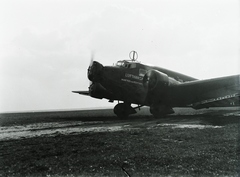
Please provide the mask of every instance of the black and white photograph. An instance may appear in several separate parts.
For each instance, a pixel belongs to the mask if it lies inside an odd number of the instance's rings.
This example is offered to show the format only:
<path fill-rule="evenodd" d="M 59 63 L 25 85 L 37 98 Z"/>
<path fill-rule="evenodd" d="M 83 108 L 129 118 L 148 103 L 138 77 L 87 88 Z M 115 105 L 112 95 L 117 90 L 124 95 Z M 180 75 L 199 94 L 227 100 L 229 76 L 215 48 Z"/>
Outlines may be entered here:
<path fill-rule="evenodd" d="M 13 177 L 102 177 L 189 176 L 240 176 L 240 170 L 240 1 L 235 0 L 86 0 L 1 0 L 0 6 L 0 176 Z"/>

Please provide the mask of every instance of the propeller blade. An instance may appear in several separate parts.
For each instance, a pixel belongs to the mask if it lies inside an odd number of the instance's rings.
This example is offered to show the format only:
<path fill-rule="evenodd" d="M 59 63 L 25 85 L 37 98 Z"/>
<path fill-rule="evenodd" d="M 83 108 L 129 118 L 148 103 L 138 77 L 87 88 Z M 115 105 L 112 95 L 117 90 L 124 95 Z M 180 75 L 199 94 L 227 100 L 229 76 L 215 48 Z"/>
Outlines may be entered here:
<path fill-rule="evenodd" d="M 93 50 L 91 53 L 91 57 L 88 69 L 88 75 L 89 73 L 91 68 L 94 60 L 94 53 Z M 91 86 L 93 82 L 90 80 L 89 81 L 89 88 Z"/>
<path fill-rule="evenodd" d="M 89 88 L 93 83 L 93 82 L 89 80 Z"/>
<path fill-rule="evenodd" d="M 91 55 L 90 63 L 89 66 L 92 66 L 92 64 L 94 60 L 94 52 L 92 52 Z"/>

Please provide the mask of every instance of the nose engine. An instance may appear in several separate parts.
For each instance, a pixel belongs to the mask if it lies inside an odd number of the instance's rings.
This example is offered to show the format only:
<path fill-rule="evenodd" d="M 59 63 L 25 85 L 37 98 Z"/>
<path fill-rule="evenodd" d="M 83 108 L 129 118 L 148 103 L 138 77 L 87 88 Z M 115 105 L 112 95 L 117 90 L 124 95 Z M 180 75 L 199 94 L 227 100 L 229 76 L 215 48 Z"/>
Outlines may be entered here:
<path fill-rule="evenodd" d="M 93 61 L 92 65 L 89 66 L 88 71 L 88 79 L 93 82 L 99 82 L 101 80 L 102 76 L 103 65 L 96 61 Z"/>
<path fill-rule="evenodd" d="M 88 78 L 91 81 L 89 87 L 89 95 L 92 97 L 100 99 L 105 98 L 110 98 L 111 96 L 110 94 L 104 87 L 101 83 L 102 80 L 103 82 L 103 65 L 96 61 L 93 61 L 91 65 L 89 67 L 87 72 Z"/>

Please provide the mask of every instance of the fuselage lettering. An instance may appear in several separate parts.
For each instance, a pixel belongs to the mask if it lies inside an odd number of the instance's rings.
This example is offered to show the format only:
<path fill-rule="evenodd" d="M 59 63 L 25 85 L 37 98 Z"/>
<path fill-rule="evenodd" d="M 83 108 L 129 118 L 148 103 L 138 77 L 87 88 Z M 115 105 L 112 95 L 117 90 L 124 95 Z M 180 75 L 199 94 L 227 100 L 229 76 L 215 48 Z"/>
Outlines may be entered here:
<path fill-rule="evenodd" d="M 127 78 L 131 78 L 137 80 L 142 80 L 144 78 L 139 76 L 138 76 L 127 73 L 125 73 L 125 77 Z"/>

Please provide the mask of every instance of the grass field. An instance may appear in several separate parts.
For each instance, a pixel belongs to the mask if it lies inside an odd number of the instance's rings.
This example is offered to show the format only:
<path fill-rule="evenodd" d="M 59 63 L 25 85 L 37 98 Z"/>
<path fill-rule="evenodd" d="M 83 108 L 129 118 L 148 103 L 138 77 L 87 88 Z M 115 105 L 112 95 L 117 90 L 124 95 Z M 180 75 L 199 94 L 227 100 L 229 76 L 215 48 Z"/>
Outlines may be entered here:
<path fill-rule="evenodd" d="M 143 126 L 139 129 L 130 129 L 126 131 L 106 132 L 95 133 L 95 132 L 84 133 L 77 135 L 66 135 L 58 134 L 54 137 L 44 136 L 14 140 L 0 141 L 0 173 L 3 176 L 126 176 L 125 171 L 132 176 L 237 176 L 239 168 L 239 156 L 240 152 L 239 143 L 239 117 L 233 116 L 210 115 L 201 113 L 198 115 L 177 115 L 169 118 L 178 119 L 210 119 L 209 122 L 218 123 L 222 127 L 214 128 L 174 128 L 170 126 L 161 126 L 161 119 L 153 126 Z M 5 121 L 1 120 L 5 126 L 43 121 L 44 117 L 51 121 L 60 121 L 80 119 L 83 120 L 87 118 L 96 119 L 100 117 L 93 117 L 88 114 L 83 112 L 82 117 L 73 112 L 71 117 L 61 114 L 56 117 L 56 113 L 51 115 L 46 112 L 43 117 L 37 114 L 33 114 L 33 120 L 28 120 L 28 118 L 16 118 L 16 114 L 11 120 Z M 149 122 L 144 118 L 136 116 L 134 121 L 139 122 Z M 101 117 L 108 120 L 113 116 L 106 111 L 106 115 Z M 163 121 L 168 121 L 168 118 Z"/>

